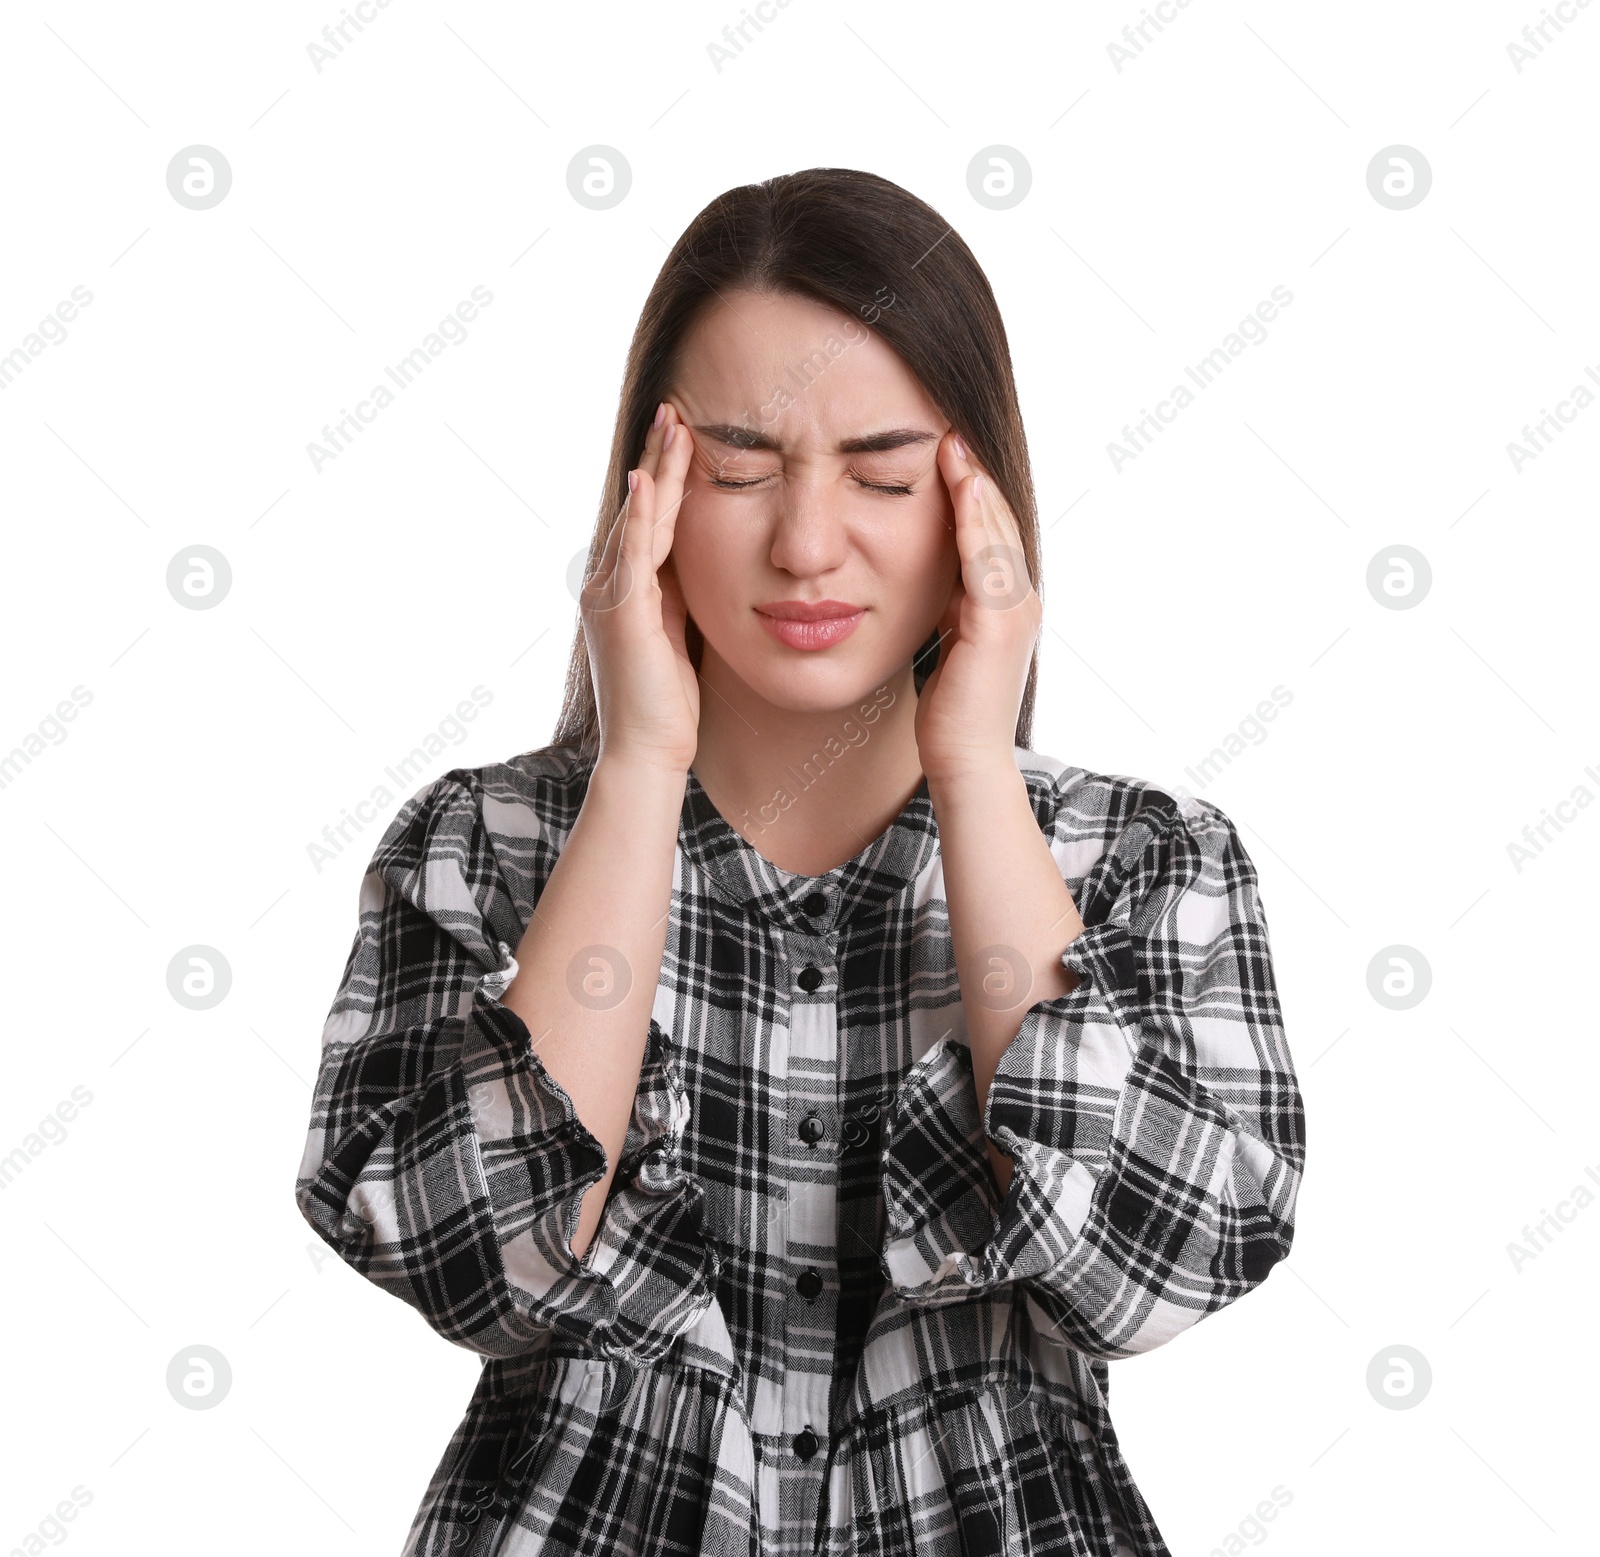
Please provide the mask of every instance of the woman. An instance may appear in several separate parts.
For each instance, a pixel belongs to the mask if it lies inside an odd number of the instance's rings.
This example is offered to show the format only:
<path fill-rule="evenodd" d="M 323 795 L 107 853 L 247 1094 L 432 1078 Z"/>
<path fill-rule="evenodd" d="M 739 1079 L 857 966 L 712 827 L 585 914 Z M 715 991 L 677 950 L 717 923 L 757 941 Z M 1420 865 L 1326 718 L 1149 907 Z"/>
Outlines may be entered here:
<path fill-rule="evenodd" d="M 1006 339 L 990 289 L 968 248 L 929 207 L 891 183 L 857 171 L 813 170 L 730 191 L 701 212 L 664 263 L 634 337 L 556 741 L 503 763 L 447 773 L 405 803 L 363 881 L 360 927 L 329 1021 L 297 1203 L 340 1256 L 485 1361 L 480 1383 L 411 1528 L 406 1554 L 1139 1554 L 1167 1553 L 1107 1417 L 1107 1361 L 1155 1347 L 1260 1283 L 1289 1249 L 1304 1154 L 1302 1104 L 1284 1037 L 1255 872 L 1230 821 L 1212 805 L 1029 750 L 1040 606 L 1036 512 Z"/>

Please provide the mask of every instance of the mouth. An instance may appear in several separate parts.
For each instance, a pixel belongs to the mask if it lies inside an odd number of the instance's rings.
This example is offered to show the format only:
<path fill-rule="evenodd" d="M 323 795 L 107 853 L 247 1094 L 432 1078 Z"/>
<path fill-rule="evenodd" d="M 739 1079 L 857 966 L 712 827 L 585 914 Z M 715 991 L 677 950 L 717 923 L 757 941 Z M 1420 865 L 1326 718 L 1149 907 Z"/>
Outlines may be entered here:
<path fill-rule="evenodd" d="M 792 599 L 766 603 L 756 608 L 762 614 L 784 620 L 809 621 L 831 620 L 860 614 L 865 608 L 852 604 L 832 599 L 810 602 Z"/>
<path fill-rule="evenodd" d="M 762 626 L 778 641 L 794 649 L 812 651 L 827 648 L 849 636 L 864 618 L 866 608 L 831 599 L 817 602 L 790 600 L 769 602 L 755 609 Z"/>

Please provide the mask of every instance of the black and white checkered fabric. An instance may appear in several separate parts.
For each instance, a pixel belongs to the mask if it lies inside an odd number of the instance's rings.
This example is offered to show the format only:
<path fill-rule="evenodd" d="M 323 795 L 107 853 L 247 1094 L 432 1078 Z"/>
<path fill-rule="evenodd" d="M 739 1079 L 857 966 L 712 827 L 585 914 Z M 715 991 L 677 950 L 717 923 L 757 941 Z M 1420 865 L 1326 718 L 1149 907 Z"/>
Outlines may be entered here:
<path fill-rule="evenodd" d="M 1121 1454 L 1107 1410 L 1107 1361 L 1155 1348 L 1259 1284 L 1289 1249 L 1304 1160 L 1304 1110 L 1285 1037 L 1255 871 L 1230 820 L 1211 803 L 1016 750 L 1037 817 L 1087 927 L 1062 957 L 1081 977 L 1073 993 L 1030 1006 L 979 1117 L 944 898 L 937 828 L 925 780 L 896 821 L 853 860 L 817 878 L 773 866 L 716 811 L 691 771 L 683 802 L 668 933 L 633 1117 L 602 1222 L 582 1261 L 570 1252 L 582 1195 L 605 1171 L 606 1154 L 533 1050 L 524 1022 L 499 1003 L 515 949 L 583 802 L 589 771 L 566 750 L 550 748 L 438 778 L 404 804 L 377 847 L 361 889 L 359 928 L 327 1024 L 296 1203 L 349 1266 L 417 1309 L 440 1335 L 484 1358 L 481 1380 L 419 1507 L 404 1554 L 782 1557 L 1171 1556 Z M 987 1158 L 986 1136 L 1015 1161 L 1003 1201 Z"/>

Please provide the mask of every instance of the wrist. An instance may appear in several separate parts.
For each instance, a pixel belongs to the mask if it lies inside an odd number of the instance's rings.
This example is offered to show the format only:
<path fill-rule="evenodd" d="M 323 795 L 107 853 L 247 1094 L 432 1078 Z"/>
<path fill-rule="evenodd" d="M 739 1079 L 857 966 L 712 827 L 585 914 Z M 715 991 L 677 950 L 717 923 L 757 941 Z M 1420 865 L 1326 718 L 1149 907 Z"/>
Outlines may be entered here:
<path fill-rule="evenodd" d="M 621 753 L 609 753 L 598 759 L 589 777 L 583 807 L 584 815 L 602 819 L 599 825 L 613 824 L 627 829 L 636 839 L 677 837 L 686 790 L 688 770 L 653 759 L 624 757 Z"/>
<path fill-rule="evenodd" d="M 617 773 L 648 782 L 674 784 L 685 783 L 693 758 L 680 758 L 656 752 L 649 752 L 618 745 L 602 747 L 598 753 L 593 771 L 595 775 Z"/>
<path fill-rule="evenodd" d="M 942 763 L 932 768 L 924 767 L 931 798 L 937 808 L 941 801 L 960 803 L 972 800 L 994 800 L 1026 785 L 1011 751 L 998 757 L 971 760 L 961 763 Z"/>

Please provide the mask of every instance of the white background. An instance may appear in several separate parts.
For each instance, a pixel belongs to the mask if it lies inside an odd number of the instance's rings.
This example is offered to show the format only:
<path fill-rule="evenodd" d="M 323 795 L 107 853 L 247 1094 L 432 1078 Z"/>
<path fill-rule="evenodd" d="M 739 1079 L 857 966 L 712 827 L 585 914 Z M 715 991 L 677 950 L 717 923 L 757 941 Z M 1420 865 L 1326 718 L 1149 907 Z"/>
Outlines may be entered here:
<path fill-rule="evenodd" d="M 130 1550 L 396 1554 L 479 1366 L 329 1254 L 292 1200 L 322 1025 L 356 927 L 359 876 L 398 802 L 440 771 L 499 760 L 549 741 L 576 615 L 565 577 L 594 524 L 627 340 L 669 242 L 722 189 L 812 165 L 868 168 L 929 200 L 976 250 L 1007 319 L 1040 492 L 1047 616 L 1034 747 L 1078 765 L 1186 786 L 1235 817 L 1260 872 L 1289 1033 L 1308 1108 L 1308 1160 L 1293 1253 L 1260 1290 L 1157 1352 L 1112 1366 L 1112 1407 L 1126 1455 L 1175 1553 L 1576 1552 L 1590 1542 L 1599 1209 L 1570 1199 L 1599 1158 L 1591 948 L 1600 814 L 1575 806 L 1518 867 L 1507 847 L 1600 773 L 1592 677 L 1596 406 L 1518 469 L 1506 447 L 1596 370 L 1595 101 L 1600 5 L 1579 11 L 1519 72 L 1507 52 L 1541 4 L 1277 7 L 1194 0 L 1118 70 L 1107 52 L 1141 4 L 892 7 L 795 0 L 719 70 L 707 52 L 740 4 L 539 8 L 395 0 L 319 70 L 307 51 L 341 6 L 9 5 L 0 14 L 4 355 L 81 285 L 93 301 L 0 391 L 6 554 L 0 754 L 51 730 L 1 787 L 9 1012 L 0 1153 L 20 1151 L 4 1189 L 6 1445 L 0 1549 Z M 418 382 L 319 473 L 306 447 L 480 284 L 494 300 Z M 1117 470 L 1106 447 L 1280 284 L 1294 300 L 1150 448 Z M 492 699 L 424 774 L 318 868 L 307 849 L 478 686 Z M 595 212 L 568 195 L 567 165 L 594 143 L 620 150 L 633 171 L 627 199 Z M 221 151 L 233 173 L 227 198 L 198 212 L 168 194 L 168 163 L 196 143 Z M 227 558 L 233 584 L 215 609 L 183 609 L 166 587 L 169 562 L 199 544 Z M 1403 1344 L 1428 1359 L 1432 1388 L 1412 1410 L 1383 1409 L 1366 1386 L 1371 1359 Z M 232 1386 L 213 1410 L 184 1410 L 167 1390 L 168 1363 L 202 1345 L 227 1359 Z M 994 211 L 968 193 L 968 164 L 992 144 L 1016 149 L 1032 170 L 1026 199 Z M 195 943 L 224 953 L 232 989 L 202 1012 L 168 994 L 168 964 Z M 1433 981 L 1420 1004 L 1392 1011 L 1368 991 L 1373 958 L 1395 944 L 1421 952 Z M 1427 558 L 1432 586 L 1410 609 L 1385 608 L 1366 585 L 1370 562 L 1400 544 Z M 1368 192 L 1368 163 L 1399 143 L 1431 165 L 1428 197 L 1395 211 Z M 1193 773 L 1277 686 L 1293 698 L 1219 774 Z M 1572 1220 L 1519 1270 L 1507 1246 L 1562 1203 Z M 39 1125 L 81 1086 L 91 1098 L 49 1143 Z M 1246 1523 L 1276 1486 L 1291 1496 L 1272 1524 Z M 46 723 L 76 686 L 91 695 L 70 725 Z M 47 1523 L 79 1487 L 78 1518 Z"/>

